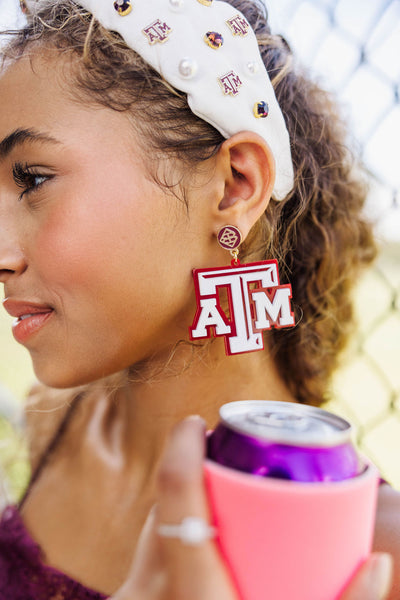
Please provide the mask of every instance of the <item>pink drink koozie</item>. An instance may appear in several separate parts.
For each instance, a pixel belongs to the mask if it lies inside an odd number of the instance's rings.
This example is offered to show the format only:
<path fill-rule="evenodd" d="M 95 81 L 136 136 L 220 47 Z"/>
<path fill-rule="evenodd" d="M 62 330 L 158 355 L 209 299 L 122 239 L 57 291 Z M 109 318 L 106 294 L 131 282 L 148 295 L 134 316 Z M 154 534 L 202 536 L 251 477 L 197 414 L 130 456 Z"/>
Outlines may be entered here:
<path fill-rule="evenodd" d="M 353 478 L 334 482 L 300 482 L 261 477 L 237 471 L 220 465 L 210 460 L 205 461 L 205 474 L 213 521 L 218 531 L 217 538 L 222 553 L 232 573 L 243 600 L 260 600 L 264 598 L 275 600 L 336 600 L 357 569 L 367 557 L 371 548 L 374 527 L 378 479 L 377 468 L 368 464 L 363 472 Z"/>

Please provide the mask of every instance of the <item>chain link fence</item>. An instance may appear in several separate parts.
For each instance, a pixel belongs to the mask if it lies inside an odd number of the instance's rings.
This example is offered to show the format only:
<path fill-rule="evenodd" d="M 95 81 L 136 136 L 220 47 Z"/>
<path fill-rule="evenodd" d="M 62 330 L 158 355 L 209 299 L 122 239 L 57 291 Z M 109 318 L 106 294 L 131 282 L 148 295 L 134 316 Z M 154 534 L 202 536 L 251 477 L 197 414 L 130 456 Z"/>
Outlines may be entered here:
<path fill-rule="evenodd" d="M 356 290 L 355 302 L 358 319 L 358 331 L 334 381 L 329 408 L 346 416 L 356 425 L 358 444 L 379 466 L 384 477 L 400 489 L 400 196 L 400 117 L 399 94 L 400 72 L 400 0 L 266 0 L 273 30 L 284 35 L 298 58 L 325 87 L 336 94 L 349 124 L 356 145 L 370 174 L 370 191 L 367 206 L 367 214 L 376 224 L 376 231 L 380 247 L 380 255 L 376 264 L 365 276 Z"/>
<path fill-rule="evenodd" d="M 342 105 L 361 154 L 370 173 L 370 192 L 366 211 L 376 223 L 376 230 L 381 249 L 377 263 L 364 277 L 356 290 L 355 301 L 359 327 L 332 386 L 332 399 L 327 408 L 344 415 L 355 424 L 359 446 L 380 468 L 383 476 L 400 490 L 400 188 L 400 117 L 399 94 L 400 68 L 400 0 L 267 0 L 273 31 L 282 33 L 291 45 L 295 54 L 327 88 L 335 92 Z M 0 389 L 0 463 L 9 464 L 16 495 L 26 479 L 26 461 L 18 439 L 9 445 L 12 428 L 9 421 L 19 417 L 7 391 Z M 21 396 L 32 374 L 23 350 L 0 346 L 0 380 Z M 0 0 L 0 23 L 2 7 L 11 10 L 12 0 Z M 9 322 L 2 333 L 0 321 L 0 339 L 5 340 L 9 332 Z"/>

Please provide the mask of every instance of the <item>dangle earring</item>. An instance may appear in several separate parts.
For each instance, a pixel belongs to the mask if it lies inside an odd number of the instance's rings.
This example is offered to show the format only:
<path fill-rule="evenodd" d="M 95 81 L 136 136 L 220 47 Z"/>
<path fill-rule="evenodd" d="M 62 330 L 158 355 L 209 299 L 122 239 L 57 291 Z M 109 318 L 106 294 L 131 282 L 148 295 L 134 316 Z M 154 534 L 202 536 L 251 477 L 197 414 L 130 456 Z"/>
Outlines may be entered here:
<path fill-rule="evenodd" d="M 242 234 L 236 226 L 227 225 L 218 230 L 217 239 L 221 247 L 231 253 L 232 258 L 230 266 L 193 270 L 197 308 L 193 323 L 189 330 L 190 339 L 194 340 L 224 336 L 226 354 L 230 355 L 261 350 L 265 347 L 262 332 L 272 327 L 279 328 L 296 326 L 291 306 L 292 290 L 290 284 L 280 285 L 277 261 L 275 259 L 245 264 L 241 264 L 239 258 L 239 247 L 243 240 Z M 220 288 L 226 288 L 228 299 L 228 314 L 220 304 Z"/>

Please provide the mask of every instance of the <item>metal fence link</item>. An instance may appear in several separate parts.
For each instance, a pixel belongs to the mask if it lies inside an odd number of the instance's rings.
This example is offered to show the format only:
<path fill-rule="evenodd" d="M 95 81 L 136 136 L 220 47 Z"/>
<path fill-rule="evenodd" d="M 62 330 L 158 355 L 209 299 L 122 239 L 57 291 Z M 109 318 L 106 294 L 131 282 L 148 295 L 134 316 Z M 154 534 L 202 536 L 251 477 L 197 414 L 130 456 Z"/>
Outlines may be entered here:
<path fill-rule="evenodd" d="M 367 214 L 376 224 L 377 237 L 380 242 L 380 256 L 374 267 L 363 278 L 356 291 L 355 302 L 358 320 L 358 330 L 332 386 L 332 398 L 327 407 L 346 416 L 356 425 L 358 445 L 380 468 L 383 476 L 400 489 L 400 196 L 400 110 L 399 99 L 400 65 L 400 0 L 266 0 L 273 30 L 284 35 L 300 60 L 321 81 L 321 85 L 335 93 L 342 105 L 361 154 L 370 174 L 370 191 L 367 206 Z"/>

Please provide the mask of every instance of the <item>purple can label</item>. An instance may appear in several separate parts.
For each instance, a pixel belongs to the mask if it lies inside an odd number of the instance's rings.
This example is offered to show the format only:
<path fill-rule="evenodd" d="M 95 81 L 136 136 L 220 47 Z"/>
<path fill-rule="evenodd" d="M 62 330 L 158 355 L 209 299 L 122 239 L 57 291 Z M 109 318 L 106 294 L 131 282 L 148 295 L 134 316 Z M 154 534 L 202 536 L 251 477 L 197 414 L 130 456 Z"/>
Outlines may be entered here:
<path fill-rule="evenodd" d="M 320 482 L 339 481 L 354 477 L 362 471 L 362 465 L 351 440 L 351 425 L 340 417 L 318 408 L 291 403 L 267 401 L 242 401 L 225 404 L 220 410 L 221 422 L 208 438 L 207 455 L 210 459 L 229 468 L 265 477 L 270 477 L 305 482 Z"/>

